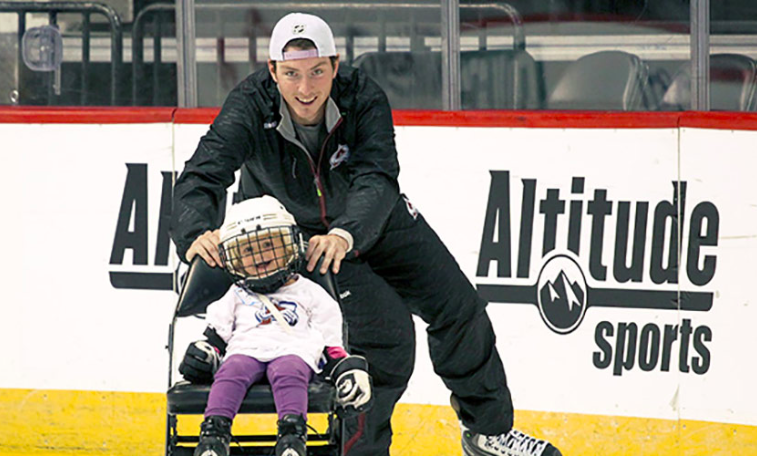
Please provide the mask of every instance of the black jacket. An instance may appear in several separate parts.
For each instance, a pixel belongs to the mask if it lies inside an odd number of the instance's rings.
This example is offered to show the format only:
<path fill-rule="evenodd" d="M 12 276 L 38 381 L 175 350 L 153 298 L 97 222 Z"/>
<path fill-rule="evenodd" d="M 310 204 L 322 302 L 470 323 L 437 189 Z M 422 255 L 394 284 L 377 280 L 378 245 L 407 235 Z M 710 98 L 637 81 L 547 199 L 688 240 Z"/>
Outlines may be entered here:
<path fill-rule="evenodd" d="M 221 110 L 176 182 L 170 233 L 182 261 L 191 244 L 202 232 L 218 228 L 222 222 L 222 207 L 227 189 L 234 181 L 234 173 L 241 168 L 240 189 L 234 200 L 242 200 L 267 194 L 276 197 L 294 216 L 298 223 L 309 235 L 325 233 L 332 228 L 343 228 L 354 237 L 353 253 L 358 254 L 370 248 L 376 241 L 399 195 L 397 179 L 399 172 L 391 111 L 385 93 L 361 71 L 341 64 L 330 94 L 340 114 L 321 150 L 319 160 L 314 160 L 305 150 L 285 138 L 277 129 L 282 119 L 280 113 L 281 98 L 275 83 L 265 68 L 249 76 L 230 92 Z"/>

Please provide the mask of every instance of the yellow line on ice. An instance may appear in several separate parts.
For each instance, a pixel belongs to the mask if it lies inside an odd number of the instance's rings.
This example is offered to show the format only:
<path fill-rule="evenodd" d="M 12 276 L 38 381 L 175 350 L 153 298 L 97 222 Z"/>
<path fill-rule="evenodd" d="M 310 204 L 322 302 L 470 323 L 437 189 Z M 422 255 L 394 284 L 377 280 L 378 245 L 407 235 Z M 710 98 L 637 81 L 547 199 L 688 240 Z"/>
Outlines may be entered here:
<path fill-rule="evenodd" d="M 13 389 L 0 389 L 0 455 L 69 455 L 106 454 L 110 456 L 161 455 L 164 450 L 165 424 L 165 396 L 161 394 L 81 391 Z M 757 454 L 757 427 L 753 426 L 684 420 L 680 421 L 594 415 L 517 411 L 516 427 L 525 432 L 555 442 L 565 456 L 586 455 L 722 456 Z M 394 437 L 391 456 L 451 456 L 460 454 L 458 422 L 450 407 L 412 404 L 398 404 L 393 419 Z M 269 431 L 275 428 L 275 417 L 271 415 L 259 416 L 241 416 L 235 421 L 234 430 L 262 429 Z M 200 417 L 192 416 L 180 421 L 180 430 L 189 433 L 199 430 Z M 324 417 L 314 416 L 310 421 L 319 431 L 326 428 Z"/>

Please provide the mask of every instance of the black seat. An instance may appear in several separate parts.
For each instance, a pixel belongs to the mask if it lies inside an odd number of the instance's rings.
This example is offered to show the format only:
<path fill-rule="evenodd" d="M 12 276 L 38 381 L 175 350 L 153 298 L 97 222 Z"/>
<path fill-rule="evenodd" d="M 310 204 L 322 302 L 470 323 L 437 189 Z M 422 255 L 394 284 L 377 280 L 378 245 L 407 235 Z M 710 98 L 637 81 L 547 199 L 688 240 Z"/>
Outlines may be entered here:
<path fill-rule="evenodd" d="M 547 108 L 557 110 L 603 110 L 632 111 L 655 107 L 654 100 L 650 100 L 649 79 L 649 68 L 638 56 L 622 51 L 601 51 L 583 56 L 569 65 L 550 93 L 547 99 Z"/>
<path fill-rule="evenodd" d="M 490 50 L 486 51 L 466 51 L 460 53 L 461 65 L 461 101 L 463 109 L 537 109 L 541 107 L 544 92 L 536 62 L 525 50 Z M 405 51 L 401 52 L 370 52 L 362 54 L 354 60 L 353 65 L 363 70 L 383 88 L 393 109 L 424 109 L 437 110 L 442 109 L 442 90 L 441 53 L 437 51 Z"/>
<path fill-rule="evenodd" d="M 757 81 L 757 65 L 754 60 L 747 56 L 738 54 L 712 54 L 710 58 L 710 109 L 722 111 L 754 111 L 757 107 L 756 93 Z M 688 62 L 683 64 L 675 74 L 663 97 L 660 109 L 672 111 L 690 110 L 691 102 L 691 66 Z"/>
<path fill-rule="evenodd" d="M 191 455 L 198 441 L 199 429 L 188 435 L 179 435 L 178 419 L 180 415 L 200 415 L 204 413 L 211 385 L 194 384 L 183 380 L 172 382 L 175 330 L 178 319 L 204 314 L 208 305 L 223 296 L 233 283 L 229 275 L 223 269 L 210 267 L 198 254 L 191 264 L 182 287 L 169 331 L 169 388 L 167 392 L 167 422 L 166 455 Z M 343 446 L 341 439 L 343 432 L 341 420 L 334 414 L 335 400 L 335 388 L 331 384 L 316 380 L 308 386 L 308 412 L 328 414 L 329 429 L 323 434 L 308 436 L 309 442 L 318 442 L 317 446 L 307 447 L 310 455 L 341 455 Z M 270 384 L 258 382 L 249 389 L 240 408 L 239 414 L 270 414 L 276 411 Z M 272 447 L 275 443 L 276 435 L 234 435 L 232 442 L 257 442 L 256 445 L 231 445 L 231 454 L 272 454 Z M 301 274 L 322 286 L 339 303 L 339 296 L 335 281 L 330 271 L 325 276 L 318 272 L 320 265 L 311 273 L 302 270 Z M 182 352 L 176 354 L 179 359 L 184 356 Z M 266 441 L 271 445 L 260 445 Z"/>
<path fill-rule="evenodd" d="M 172 386 L 168 392 L 168 402 L 169 412 L 176 414 L 194 414 L 203 413 L 206 405 L 211 385 L 196 385 L 185 381 L 181 381 Z M 275 413 L 276 411 L 272 398 L 271 390 L 269 384 L 256 384 L 249 389 L 240 409 L 239 413 Z M 334 387 L 328 383 L 317 381 L 309 385 L 309 413 L 330 413 L 333 409 Z"/>

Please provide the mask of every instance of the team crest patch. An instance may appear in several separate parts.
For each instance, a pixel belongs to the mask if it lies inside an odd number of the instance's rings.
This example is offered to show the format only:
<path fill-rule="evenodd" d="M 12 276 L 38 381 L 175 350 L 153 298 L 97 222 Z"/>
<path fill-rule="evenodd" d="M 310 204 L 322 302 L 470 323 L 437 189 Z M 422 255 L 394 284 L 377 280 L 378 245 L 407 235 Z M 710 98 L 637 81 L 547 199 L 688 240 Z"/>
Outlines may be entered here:
<path fill-rule="evenodd" d="M 348 159 L 350 152 L 348 146 L 343 144 L 338 146 L 337 150 L 331 156 L 329 160 L 330 165 L 330 169 L 333 169 L 337 167 L 342 163 Z"/>
<path fill-rule="evenodd" d="M 417 219 L 419 212 L 417 208 L 412 204 L 407 196 L 403 195 L 402 196 L 406 204 L 407 209 L 410 215 L 415 219 Z"/>
<path fill-rule="evenodd" d="M 272 298 L 272 302 L 276 309 L 280 311 L 286 323 L 291 326 L 295 326 L 299 320 L 297 312 L 297 305 L 295 302 L 287 301 L 278 301 Z M 267 325 L 276 320 L 275 316 L 261 303 L 261 307 L 255 312 L 255 316 L 258 322 L 258 325 Z"/>

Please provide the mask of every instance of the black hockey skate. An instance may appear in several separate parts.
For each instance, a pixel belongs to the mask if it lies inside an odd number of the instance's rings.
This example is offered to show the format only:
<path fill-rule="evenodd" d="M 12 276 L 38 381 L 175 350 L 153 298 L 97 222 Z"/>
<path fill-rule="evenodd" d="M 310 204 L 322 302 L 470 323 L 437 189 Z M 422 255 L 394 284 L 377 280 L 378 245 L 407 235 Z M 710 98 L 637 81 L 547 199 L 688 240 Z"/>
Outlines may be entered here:
<path fill-rule="evenodd" d="M 562 456 L 561 452 L 549 442 L 535 438 L 514 429 L 506 433 L 497 435 L 488 435 L 478 434 L 468 429 L 460 420 L 460 425 L 462 433 L 463 456 Z M 451 397 L 451 405 L 460 419 L 460 407 L 454 393 Z"/>
<path fill-rule="evenodd" d="M 307 427 L 304 419 L 301 415 L 288 414 L 278 421 L 278 433 L 277 442 L 275 448 L 275 456 L 306 456 Z"/>
<path fill-rule="evenodd" d="M 463 452 L 465 456 L 562 456 L 562 453 L 555 447 L 547 441 L 538 439 L 513 429 L 504 434 L 490 436 L 477 434 L 469 430 L 461 422 Z"/>
<path fill-rule="evenodd" d="M 220 416 L 210 416 L 205 419 L 201 425 L 201 431 L 198 445 L 195 450 L 193 456 L 229 456 L 229 449 L 231 437 L 231 427 L 232 421 L 228 418 Z"/>

